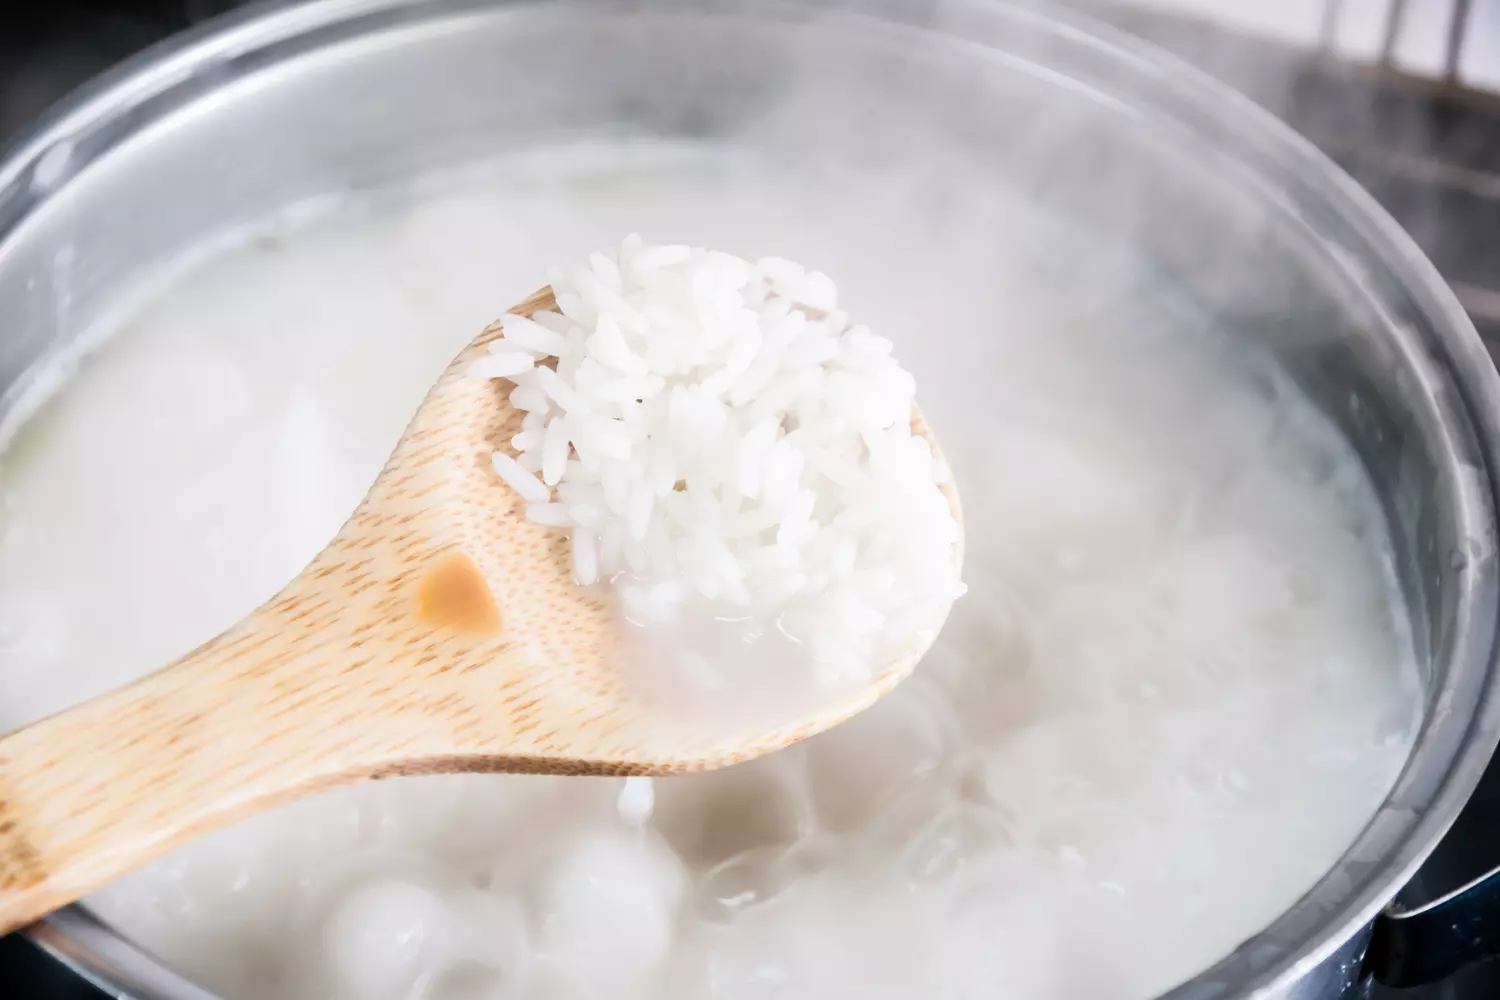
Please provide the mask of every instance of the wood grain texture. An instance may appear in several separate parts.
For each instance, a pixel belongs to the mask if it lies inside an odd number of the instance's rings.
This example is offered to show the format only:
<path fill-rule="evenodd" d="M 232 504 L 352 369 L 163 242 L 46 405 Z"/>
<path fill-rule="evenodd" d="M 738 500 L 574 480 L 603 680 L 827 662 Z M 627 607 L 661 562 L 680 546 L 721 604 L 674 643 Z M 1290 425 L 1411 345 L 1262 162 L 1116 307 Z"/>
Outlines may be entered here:
<path fill-rule="evenodd" d="M 866 686 L 793 718 L 735 728 L 664 712 L 640 700 L 611 664 L 615 623 L 607 605 L 571 582 L 566 533 L 526 522 L 520 500 L 493 474 L 488 458 L 521 428 L 499 385 L 469 378 L 464 371 L 501 332 L 496 323 L 465 348 L 430 392 L 368 495 L 336 538 L 283 591 L 231 629 L 146 679 L 0 739 L 0 934 L 32 921 L 197 835 L 269 806 L 353 780 L 401 774 L 491 770 L 556 774 L 664 774 L 720 767 L 779 748 L 834 725 L 880 698 L 909 673 L 927 646 L 915 643 Z M 512 311 L 523 315 L 556 306 L 546 288 Z M 918 412 L 913 430 L 928 433 Z"/>

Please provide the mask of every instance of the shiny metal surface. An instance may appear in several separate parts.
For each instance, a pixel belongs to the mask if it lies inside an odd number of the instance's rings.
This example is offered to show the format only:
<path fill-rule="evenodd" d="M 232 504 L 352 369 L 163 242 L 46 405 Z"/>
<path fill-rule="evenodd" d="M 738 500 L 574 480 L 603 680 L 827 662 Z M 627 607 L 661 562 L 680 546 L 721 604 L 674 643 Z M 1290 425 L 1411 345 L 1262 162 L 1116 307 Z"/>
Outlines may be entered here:
<path fill-rule="evenodd" d="M 774 146 L 788 137 L 778 109 L 837 111 L 830 128 L 795 130 L 799 158 L 849 166 L 892 157 L 892 138 L 945 143 L 957 163 L 998 180 L 1092 233 L 1098 244 L 1146 256 L 1164 281 L 1234 334 L 1263 341 L 1353 440 L 1384 498 L 1426 674 L 1427 719 L 1408 767 L 1382 809 L 1332 872 L 1273 925 L 1168 997 L 1173 1000 L 1336 997 L 1356 986 L 1368 925 L 1435 844 L 1470 792 L 1500 735 L 1494 668 L 1497 614 L 1495 498 L 1500 456 L 1500 383 L 1459 304 L 1403 232 L 1320 154 L 1241 99 L 1139 44 L 1084 20 L 1021 3 L 957 0 L 934 6 L 890 0 L 735 3 L 728 0 L 591 0 L 528 4 L 472 0 L 323 0 L 298 7 L 236 16 L 150 52 L 90 87 L 23 138 L 0 167 L 0 380 L 9 417 L 37 367 L 90 330 L 123 290 L 148 279 L 186 248 L 310 197 L 393 182 L 441 163 L 484 158 L 511 143 L 662 136 Z M 205 995 L 75 909 L 32 931 L 39 941 L 116 992 L 143 1000 L 205 1000 Z"/>

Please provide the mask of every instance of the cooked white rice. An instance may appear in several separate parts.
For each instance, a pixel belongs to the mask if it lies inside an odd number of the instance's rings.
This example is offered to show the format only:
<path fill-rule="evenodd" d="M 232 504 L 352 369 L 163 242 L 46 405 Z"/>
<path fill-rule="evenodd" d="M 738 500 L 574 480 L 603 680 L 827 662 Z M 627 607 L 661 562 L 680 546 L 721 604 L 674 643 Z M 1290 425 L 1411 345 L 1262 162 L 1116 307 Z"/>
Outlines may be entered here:
<path fill-rule="evenodd" d="M 509 453 L 494 453 L 495 472 L 526 501 L 529 520 L 570 532 L 574 579 L 580 584 L 612 583 L 627 619 L 645 624 L 670 621 L 686 607 L 773 621 L 820 665 L 842 673 L 870 671 L 886 650 L 931 635 L 962 588 L 952 556 L 960 528 L 940 487 L 947 475 L 926 439 L 912 433 L 915 380 L 891 355 L 892 344 L 839 310 L 836 284 L 826 275 L 774 256 L 754 262 L 700 247 L 648 245 L 632 234 L 614 255 L 594 252 L 583 266 L 548 273 L 560 311 L 502 317 L 503 334 L 470 370 L 475 377 L 512 382 L 510 402 L 527 414 Z"/>

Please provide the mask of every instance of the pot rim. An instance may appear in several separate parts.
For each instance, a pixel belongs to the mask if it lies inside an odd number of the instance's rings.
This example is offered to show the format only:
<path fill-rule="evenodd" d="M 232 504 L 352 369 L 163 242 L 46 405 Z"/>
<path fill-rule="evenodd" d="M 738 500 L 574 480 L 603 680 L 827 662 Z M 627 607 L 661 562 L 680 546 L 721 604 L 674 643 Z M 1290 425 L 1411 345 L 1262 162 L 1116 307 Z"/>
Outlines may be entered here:
<path fill-rule="evenodd" d="M 1481 474 L 1459 501 L 1458 522 L 1483 548 L 1468 566 L 1459 598 L 1460 629 L 1442 688 L 1429 694 L 1439 706 L 1425 724 L 1394 789 L 1344 856 L 1298 902 L 1226 957 L 1157 1000 L 1187 1000 L 1276 994 L 1311 972 L 1371 921 L 1424 861 L 1468 800 L 1500 739 L 1500 675 L 1495 668 L 1500 596 L 1493 497 L 1500 496 L 1500 376 L 1458 299 L 1408 234 L 1369 195 L 1307 140 L 1234 90 L 1148 43 L 1075 12 L 1034 6 L 1025 0 L 946 0 L 935 10 L 908 0 L 775 0 L 755 8 L 756 17 L 816 7 L 878 18 L 915 33 L 935 32 L 972 43 L 967 32 L 993 30 L 1005 22 L 1038 33 L 1051 43 L 1095 50 L 1132 76 L 1148 77 L 1176 118 L 1205 125 L 1246 165 L 1297 183 L 1357 234 L 1359 255 L 1383 266 L 1430 328 L 1429 348 L 1439 355 L 1438 387 L 1451 388 L 1459 405 L 1440 414 L 1458 465 L 1471 461 Z M 318 0 L 289 4 L 271 1 L 226 14 L 158 43 L 82 86 L 0 151 L 0 247 L 81 171 L 137 132 L 230 81 L 325 44 L 380 30 L 521 4 L 522 0 Z M 105 991 L 139 1000 L 217 1000 L 79 906 L 70 906 L 26 930 L 33 941 Z M 1366 284 L 1357 264 L 1338 255 L 1337 265 L 1353 287 Z M 1456 749 L 1442 762 L 1430 739 L 1437 731 Z M 633 0 L 569 0 L 594 5 L 633 6 Z M 735 7 L 733 0 L 709 0 L 709 6 Z"/>

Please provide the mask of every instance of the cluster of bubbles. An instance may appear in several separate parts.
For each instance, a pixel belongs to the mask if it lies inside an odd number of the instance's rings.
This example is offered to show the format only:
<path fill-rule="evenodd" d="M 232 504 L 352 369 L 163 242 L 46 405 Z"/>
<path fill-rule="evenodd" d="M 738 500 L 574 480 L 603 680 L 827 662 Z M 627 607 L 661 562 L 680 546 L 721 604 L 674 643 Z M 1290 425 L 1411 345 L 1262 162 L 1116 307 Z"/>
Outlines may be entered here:
<path fill-rule="evenodd" d="M 1013 900 L 989 899 L 971 874 L 1006 880 L 993 861 L 1017 847 L 1014 819 L 983 789 L 983 771 L 956 749 L 960 728 L 946 699 L 920 679 L 849 724 L 808 744 L 717 774 L 655 780 L 646 800 L 622 779 L 554 779 L 480 775 L 394 780 L 310 799 L 207 838 L 106 890 L 94 902 L 105 914 L 226 995 L 471 1000 L 542 996 L 827 996 L 835 980 L 875 981 L 879 964 L 908 971 L 875 987 L 874 995 L 906 995 L 931 972 L 991 983 L 998 921 L 1026 919 Z M 967 924 L 974 933 L 954 937 L 935 955 L 919 942 Z M 882 951 L 873 935 L 891 935 Z"/>
<path fill-rule="evenodd" d="M 1316 592 L 1330 580 L 1257 535 L 1193 528 L 1172 550 L 1139 560 L 1072 530 L 1067 565 L 1018 588 L 1004 572 L 1006 552 L 982 542 L 970 557 L 975 594 L 915 677 L 863 715 L 802 745 L 723 772 L 653 781 L 483 776 L 400 779 L 311 799 L 214 836 L 111 888 L 95 905 L 229 997 L 469 1000 L 610 996 L 688 1000 L 859 997 L 1024 998 L 1147 997 L 1194 972 L 1278 913 L 1328 867 L 1382 793 L 1405 751 L 1407 718 L 1350 651 L 1354 611 Z M 1236 858 L 1258 862 L 1237 873 L 1226 866 Z M 1099 462 L 1086 467 L 1100 498 Z M 1072 564 L 1105 558 L 1109 571 Z"/>

